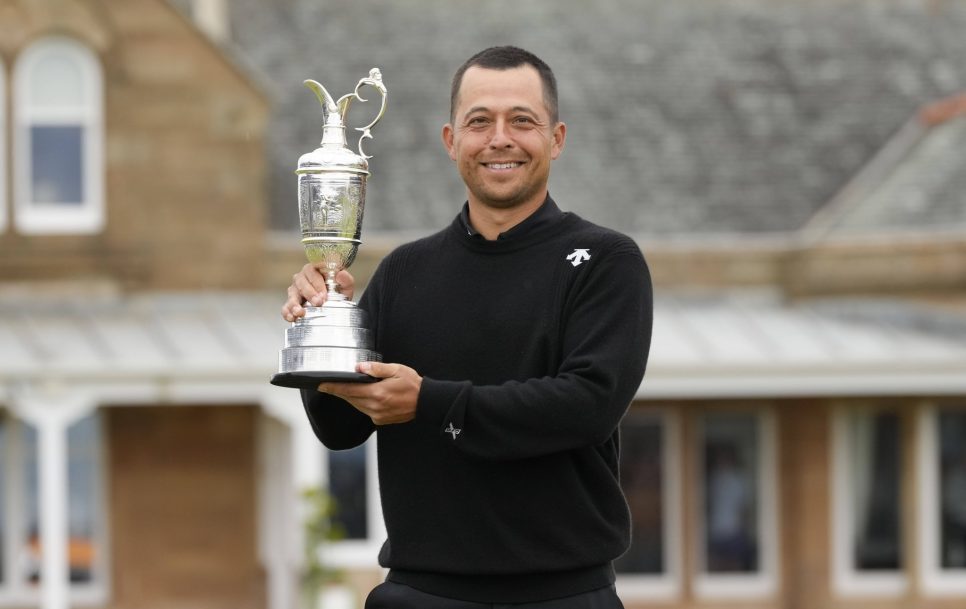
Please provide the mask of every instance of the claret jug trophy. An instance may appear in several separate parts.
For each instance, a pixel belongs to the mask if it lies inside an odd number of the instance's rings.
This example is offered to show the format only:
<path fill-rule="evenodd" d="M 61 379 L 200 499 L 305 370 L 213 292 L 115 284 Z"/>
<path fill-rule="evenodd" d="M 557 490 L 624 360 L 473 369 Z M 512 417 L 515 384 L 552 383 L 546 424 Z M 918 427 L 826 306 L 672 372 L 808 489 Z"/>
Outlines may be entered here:
<path fill-rule="evenodd" d="M 372 138 L 370 130 L 382 117 L 385 111 L 387 93 L 379 70 L 373 68 L 367 78 L 360 79 L 353 92 L 335 101 L 322 85 L 311 79 L 303 83 L 315 93 L 323 109 L 324 125 L 320 147 L 300 157 L 297 168 L 299 215 L 303 247 L 309 262 L 320 264 L 326 276 L 328 299 L 322 307 L 305 306 L 306 314 L 286 328 L 284 345 L 279 354 L 278 372 L 271 380 L 271 384 L 288 387 L 311 388 L 324 381 L 366 382 L 376 380 L 355 370 L 359 362 L 381 361 L 381 355 L 375 351 L 365 312 L 341 293 L 335 279 L 337 272 L 352 265 L 360 244 L 369 157 L 363 151 L 363 141 Z M 381 106 L 373 121 L 359 128 L 358 154 L 347 147 L 345 129 L 347 112 L 353 100 L 366 101 L 359 92 L 363 86 L 371 86 L 381 95 Z"/>

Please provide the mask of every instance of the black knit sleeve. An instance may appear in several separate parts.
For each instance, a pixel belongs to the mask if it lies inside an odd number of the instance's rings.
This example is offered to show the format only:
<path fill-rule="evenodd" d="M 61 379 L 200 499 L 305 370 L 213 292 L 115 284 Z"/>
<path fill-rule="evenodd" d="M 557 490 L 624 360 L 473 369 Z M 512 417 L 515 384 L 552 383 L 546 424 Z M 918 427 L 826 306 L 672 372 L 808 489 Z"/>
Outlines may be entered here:
<path fill-rule="evenodd" d="M 517 459 L 539 456 L 602 443 L 611 437 L 640 385 L 648 358 L 652 321 L 652 291 L 650 277 L 645 261 L 636 245 L 625 237 L 597 265 L 586 281 L 568 293 L 567 313 L 562 333 L 561 363 L 555 375 L 481 387 L 467 382 L 436 380 L 424 377 L 417 412 L 417 422 L 436 427 L 440 438 L 467 454 L 486 459 Z"/>
<path fill-rule="evenodd" d="M 375 425 L 369 417 L 340 398 L 311 389 L 302 389 L 302 401 L 312 428 L 316 435 L 327 448 L 338 450 L 353 448 L 365 442 L 375 429 Z M 359 307 L 368 313 L 370 329 L 374 331 L 378 327 L 380 298 L 382 293 L 385 274 L 384 265 L 380 265 L 359 301 Z"/>

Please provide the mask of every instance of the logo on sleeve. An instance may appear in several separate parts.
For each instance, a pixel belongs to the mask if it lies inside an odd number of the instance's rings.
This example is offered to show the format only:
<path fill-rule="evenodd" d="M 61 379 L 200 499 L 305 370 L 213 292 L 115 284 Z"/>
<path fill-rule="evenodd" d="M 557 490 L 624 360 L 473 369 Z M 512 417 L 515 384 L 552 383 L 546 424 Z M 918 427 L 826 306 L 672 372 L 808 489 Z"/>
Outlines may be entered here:
<path fill-rule="evenodd" d="M 450 422 L 448 427 L 443 432 L 452 434 L 453 440 L 455 440 L 457 436 L 461 433 L 461 429 L 457 428 L 453 426 L 452 422 Z"/>
<path fill-rule="evenodd" d="M 570 262 L 575 268 L 592 257 L 587 249 L 575 249 L 572 253 L 566 256 L 566 260 L 570 261 Z"/>

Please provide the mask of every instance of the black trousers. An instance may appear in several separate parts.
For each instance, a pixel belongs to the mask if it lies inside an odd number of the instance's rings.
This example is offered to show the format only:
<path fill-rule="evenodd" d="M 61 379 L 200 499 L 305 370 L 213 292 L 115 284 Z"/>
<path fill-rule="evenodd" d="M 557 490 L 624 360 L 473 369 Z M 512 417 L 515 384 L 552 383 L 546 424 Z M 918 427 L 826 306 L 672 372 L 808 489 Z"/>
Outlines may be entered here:
<path fill-rule="evenodd" d="M 374 588 L 366 600 L 365 609 L 624 609 L 616 593 L 614 586 L 607 587 L 573 596 L 553 600 L 519 604 L 497 604 L 470 602 L 436 596 L 415 589 L 408 586 L 387 581 Z"/>

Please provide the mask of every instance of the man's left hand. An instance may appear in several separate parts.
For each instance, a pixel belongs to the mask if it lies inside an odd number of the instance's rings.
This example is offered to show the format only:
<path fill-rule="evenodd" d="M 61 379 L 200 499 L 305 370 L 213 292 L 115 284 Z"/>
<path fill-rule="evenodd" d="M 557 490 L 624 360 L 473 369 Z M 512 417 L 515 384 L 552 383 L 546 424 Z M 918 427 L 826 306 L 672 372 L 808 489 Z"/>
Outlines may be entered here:
<path fill-rule="evenodd" d="M 317 390 L 340 397 L 371 418 L 376 425 L 398 424 L 410 421 L 415 417 L 417 404 L 422 378 L 415 370 L 400 364 L 373 362 L 362 362 L 356 368 L 360 372 L 382 380 L 374 383 L 321 383 Z"/>

